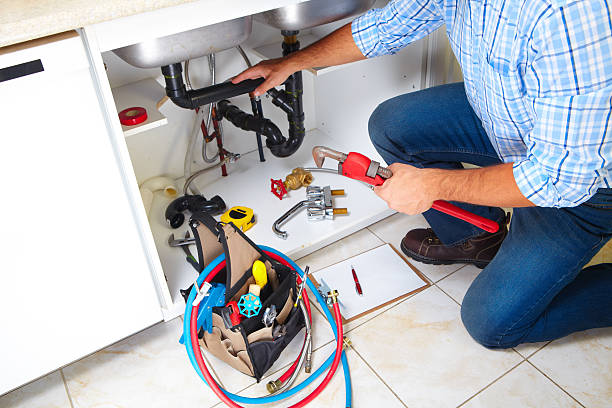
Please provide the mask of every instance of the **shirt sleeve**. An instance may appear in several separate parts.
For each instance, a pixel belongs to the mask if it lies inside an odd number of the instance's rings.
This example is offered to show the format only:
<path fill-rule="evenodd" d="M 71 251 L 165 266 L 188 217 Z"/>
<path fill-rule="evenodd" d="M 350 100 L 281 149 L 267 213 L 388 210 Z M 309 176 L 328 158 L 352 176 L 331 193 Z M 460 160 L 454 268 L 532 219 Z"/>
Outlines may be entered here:
<path fill-rule="evenodd" d="M 535 27 L 530 44 L 531 63 L 526 66 L 525 83 L 527 94 L 533 102 L 534 127 L 525 139 L 527 158 L 514 163 L 513 171 L 516 182 L 523 195 L 537 206 L 550 207 L 573 207 L 585 202 L 601 187 L 608 187 L 609 171 L 612 167 L 612 119 L 612 24 L 605 0 L 588 0 L 580 2 L 566 2 L 557 0 L 558 7 L 551 9 Z"/>
<path fill-rule="evenodd" d="M 443 24 L 442 14 L 433 0 L 392 0 L 383 9 L 373 9 L 352 22 L 352 33 L 354 41 L 365 57 L 369 58 L 377 56 L 395 53 L 407 45 L 431 33 Z"/>

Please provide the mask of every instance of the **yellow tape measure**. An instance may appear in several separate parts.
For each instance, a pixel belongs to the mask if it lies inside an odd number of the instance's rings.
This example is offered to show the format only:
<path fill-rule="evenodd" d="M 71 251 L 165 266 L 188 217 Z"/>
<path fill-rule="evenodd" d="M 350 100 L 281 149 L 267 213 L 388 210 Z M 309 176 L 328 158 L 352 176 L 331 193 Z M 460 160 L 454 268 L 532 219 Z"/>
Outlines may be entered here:
<path fill-rule="evenodd" d="M 243 232 L 248 230 L 254 225 L 255 221 L 255 217 L 252 209 L 247 207 L 241 206 L 237 206 L 231 208 L 227 211 L 221 216 L 221 222 L 227 223 L 232 222 L 236 227 L 240 228 Z"/>

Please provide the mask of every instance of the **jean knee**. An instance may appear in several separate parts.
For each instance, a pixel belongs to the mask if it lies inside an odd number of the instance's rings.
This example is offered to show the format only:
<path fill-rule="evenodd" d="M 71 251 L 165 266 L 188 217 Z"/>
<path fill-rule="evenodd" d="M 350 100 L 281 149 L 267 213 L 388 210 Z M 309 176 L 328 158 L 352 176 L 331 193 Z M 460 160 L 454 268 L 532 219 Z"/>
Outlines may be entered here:
<path fill-rule="evenodd" d="M 495 349 L 503 349 L 512 347 L 516 345 L 507 335 L 511 322 L 498 310 L 494 310 L 490 306 L 492 303 L 490 299 L 468 292 L 462 301 L 461 312 L 461 318 L 464 326 L 472 338 L 478 343 L 485 347 Z"/>
<path fill-rule="evenodd" d="M 393 119 L 394 115 L 392 109 L 389 108 L 389 101 L 385 101 L 377 106 L 370 116 L 368 123 L 368 130 L 370 139 L 375 147 L 378 147 L 386 144 L 389 132 L 387 131 L 388 125 Z"/>

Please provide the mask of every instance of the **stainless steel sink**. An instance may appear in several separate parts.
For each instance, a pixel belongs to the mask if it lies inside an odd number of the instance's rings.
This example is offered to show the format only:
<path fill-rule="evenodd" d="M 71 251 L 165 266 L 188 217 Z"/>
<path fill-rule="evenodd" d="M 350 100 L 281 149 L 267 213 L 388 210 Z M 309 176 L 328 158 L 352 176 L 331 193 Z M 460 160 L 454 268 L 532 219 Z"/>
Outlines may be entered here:
<path fill-rule="evenodd" d="M 142 68 L 154 68 L 197 58 L 231 48 L 245 41 L 250 36 L 252 28 L 252 17 L 248 16 L 207 26 L 176 34 L 139 43 L 114 50 L 119 57 L 131 65 Z"/>
<path fill-rule="evenodd" d="M 311 0 L 309 1 L 264 12 L 253 16 L 256 20 L 282 30 L 300 30 L 328 23 L 358 14 L 367 10 L 373 6 L 375 0 Z"/>

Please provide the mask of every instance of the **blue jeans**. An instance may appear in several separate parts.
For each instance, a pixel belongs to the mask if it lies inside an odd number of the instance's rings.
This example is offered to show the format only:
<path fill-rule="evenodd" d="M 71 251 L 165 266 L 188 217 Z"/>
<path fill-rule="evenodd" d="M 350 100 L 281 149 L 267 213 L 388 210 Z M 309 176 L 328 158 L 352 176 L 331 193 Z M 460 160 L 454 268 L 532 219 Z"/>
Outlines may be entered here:
<path fill-rule="evenodd" d="M 522 343 L 552 340 L 574 332 L 594 328 L 612 326 L 612 264 L 601 264 L 582 269 L 612 235 L 612 189 L 599 189 L 596 195 L 580 206 L 568 208 L 515 208 L 508 234 L 496 256 L 474 281 L 464 297 L 461 314 L 466 329 L 477 342 L 489 348 L 508 348 Z M 484 166 L 497 164 L 501 161 L 467 100 L 462 84 L 451 84 L 395 97 L 379 105 L 370 118 L 369 131 L 372 142 L 388 164 L 399 162 L 421 167 L 456 169 L 462 167 L 461 162 Z M 480 229 L 431 209 L 423 214 L 442 242 L 447 245 L 457 244 L 482 233 Z M 467 210 L 500 222 L 505 215 L 502 209 L 455 203 Z"/>

